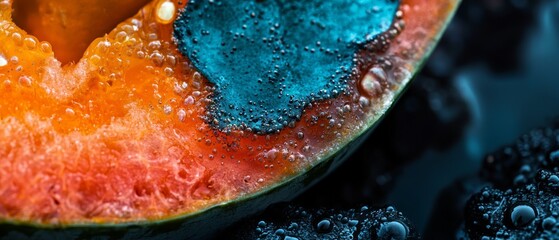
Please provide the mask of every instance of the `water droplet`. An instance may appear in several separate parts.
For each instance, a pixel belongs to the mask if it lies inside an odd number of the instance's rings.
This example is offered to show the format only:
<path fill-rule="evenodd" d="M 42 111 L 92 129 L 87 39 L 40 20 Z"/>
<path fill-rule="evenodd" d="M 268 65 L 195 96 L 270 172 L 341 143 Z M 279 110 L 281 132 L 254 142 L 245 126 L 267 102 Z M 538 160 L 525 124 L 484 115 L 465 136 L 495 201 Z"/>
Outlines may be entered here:
<path fill-rule="evenodd" d="M 71 116 L 74 116 L 75 114 L 75 112 L 72 108 L 68 108 L 65 110 L 66 114 L 67 114 Z"/>
<path fill-rule="evenodd" d="M 187 96 L 189 97 L 185 98 L 184 103 L 186 105 L 190 105 L 195 103 L 195 101 L 193 97 L 191 96 Z"/>
<path fill-rule="evenodd" d="M 165 0 L 166 1 L 162 1 L 157 5 L 156 10 L 157 22 L 161 23 L 162 24 L 168 24 L 172 22 L 175 17 L 176 12 L 176 8 L 173 2 Z"/>
<path fill-rule="evenodd" d="M 186 111 L 184 109 L 180 109 L 177 113 L 177 114 L 179 121 L 184 122 L 185 119 L 187 114 L 186 115 Z"/>
<path fill-rule="evenodd" d="M 148 47 L 149 49 L 154 50 L 159 50 L 161 47 L 162 46 L 161 41 L 157 40 L 156 40 L 149 42 Z"/>
<path fill-rule="evenodd" d="M 512 223 L 514 226 L 519 228 L 524 227 L 531 223 L 536 217 L 536 213 L 534 209 L 530 206 L 526 205 L 516 205 L 512 210 L 510 214 L 510 219 Z"/>
<path fill-rule="evenodd" d="M 348 223 L 348 225 L 353 227 L 354 226 L 358 225 L 359 223 L 359 221 L 357 220 L 349 220 Z"/>
<path fill-rule="evenodd" d="M 16 56 L 14 56 L 10 58 L 10 62 L 13 64 L 18 64 L 19 62 L 19 58 Z"/>
<path fill-rule="evenodd" d="M 12 39 L 16 45 L 22 45 L 23 41 L 23 39 L 21 34 L 16 32 L 17 33 L 13 33 L 11 36 Z"/>
<path fill-rule="evenodd" d="M 43 52 L 48 54 L 51 53 L 52 53 L 52 47 L 50 43 L 46 42 L 41 42 L 40 44 L 40 48 Z"/>
<path fill-rule="evenodd" d="M 275 234 L 279 236 L 281 236 L 285 235 L 285 230 L 280 228 L 281 229 L 276 230 Z"/>
<path fill-rule="evenodd" d="M 24 86 L 28 87 L 31 86 L 32 83 L 32 79 L 29 77 L 25 76 L 21 76 L 19 79 L 19 83 Z"/>
<path fill-rule="evenodd" d="M 243 179 L 244 182 L 246 183 L 250 181 L 251 177 L 250 175 L 246 175 Z"/>
<path fill-rule="evenodd" d="M 316 227 L 316 231 L 319 233 L 327 233 L 331 231 L 333 227 L 333 225 L 331 221 L 327 219 L 324 219 L 317 223 Z"/>
<path fill-rule="evenodd" d="M 406 239 L 407 237 L 408 231 L 406 226 L 402 223 L 396 221 L 392 221 L 387 223 L 383 223 L 377 233 L 377 235 L 380 239 L 401 240 Z"/>
<path fill-rule="evenodd" d="M 359 105 L 363 108 L 365 108 L 369 106 L 370 104 L 369 98 L 368 100 L 366 97 L 361 96 L 359 99 Z"/>
<path fill-rule="evenodd" d="M 121 31 L 117 33 L 115 37 L 116 41 L 121 42 L 125 42 L 127 38 L 127 33 L 123 31 Z"/>
<path fill-rule="evenodd" d="M 164 60 L 164 56 L 160 53 L 159 52 L 155 52 L 150 55 L 150 58 L 156 66 L 162 66 Z"/>
<path fill-rule="evenodd" d="M 36 48 L 37 42 L 34 38 L 30 37 L 26 37 L 24 40 L 25 45 L 28 49 L 32 49 Z"/>
<path fill-rule="evenodd" d="M 526 165 L 528 164 L 524 165 L 520 168 L 519 172 L 524 174 L 529 173 L 532 171 L 530 165 Z"/>
<path fill-rule="evenodd" d="M 545 230 L 550 230 L 556 225 L 556 221 L 555 218 L 551 217 L 546 217 L 542 222 L 542 228 Z"/>
<path fill-rule="evenodd" d="M 7 59 L 1 54 L 0 55 L 0 67 L 6 66 L 8 63 Z"/>
<path fill-rule="evenodd" d="M 382 69 L 378 67 L 374 67 L 369 72 L 362 80 L 360 86 L 362 90 L 367 96 L 374 97 L 382 93 L 383 89 L 381 83 L 382 81 L 386 81 L 386 74 Z"/>
<path fill-rule="evenodd" d="M 172 111 L 172 107 L 169 105 L 165 105 L 163 109 L 165 114 L 169 115 Z"/>
<path fill-rule="evenodd" d="M 112 45 L 111 42 L 104 40 L 98 43 L 96 47 L 99 52 L 102 53 L 106 53 Z"/>

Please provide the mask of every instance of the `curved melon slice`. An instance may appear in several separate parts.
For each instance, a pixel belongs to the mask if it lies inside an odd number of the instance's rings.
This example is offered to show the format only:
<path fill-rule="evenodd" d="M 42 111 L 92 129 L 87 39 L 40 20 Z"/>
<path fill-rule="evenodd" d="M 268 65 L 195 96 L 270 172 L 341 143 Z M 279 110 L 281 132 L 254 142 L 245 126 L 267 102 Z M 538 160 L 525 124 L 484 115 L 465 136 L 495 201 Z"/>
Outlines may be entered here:
<path fill-rule="evenodd" d="M 359 61 L 368 58 L 354 73 L 343 93 L 331 98 L 322 98 L 305 107 L 299 120 L 273 133 L 263 134 L 241 128 L 224 130 L 207 121 L 208 108 L 217 89 L 179 51 L 173 37 L 173 19 L 177 13 L 169 10 L 185 8 L 186 1 L 157 1 L 148 4 L 133 17 L 121 23 L 108 34 L 94 40 L 77 63 L 64 65 L 57 59 L 50 44 L 28 34 L 12 21 L 12 0 L 0 0 L 0 154 L 0 235 L 9 238 L 85 238 L 93 236 L 106 236 L 112 238 L 202 238 L 240 218 L 264 208 L 273 202 L 289 200 L 340 164 L 389 109 L 430 53 L 458 4 L 458 0 L 401 0 L 392 30 L 384 34 L 383 51 L 371 55 L 363 48 L 356 55 Z M 67 34 L 66 40 L 71 43 L 73 34 Z"/>

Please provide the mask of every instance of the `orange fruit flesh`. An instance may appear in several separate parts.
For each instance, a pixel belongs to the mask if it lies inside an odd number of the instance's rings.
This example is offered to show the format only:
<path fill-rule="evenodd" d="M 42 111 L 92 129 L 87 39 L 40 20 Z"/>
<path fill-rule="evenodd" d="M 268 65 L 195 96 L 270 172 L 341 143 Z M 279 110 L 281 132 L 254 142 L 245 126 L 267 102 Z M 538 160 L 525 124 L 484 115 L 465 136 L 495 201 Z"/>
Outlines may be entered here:
<path fill-rule="evenodd" d="M 1 16 L 0 25 L 0 57 L 8 62 L 0 68 L 0 91 L 4 99 L 0 102 L 0 185 L 0 218 L 43 223 L 116 222 L 163 219 L 181 213 L 186 213 L 254 191 L 268 182 L 273 182 L 290 172 L 300 163 L 281 162 L 270 169 L 267 163 L 257 160 L 257 143 L 262 137 L 241 133 L 227 135 L 214 131 L 201 118 L 205 113 L 206 100 L 212 89 L 201 76 L 189 67 L 188 61 L 178 53 L 171 39 L 172 25 L 157 23 L 154 14 L 155 3 L 149 4 L 133 17 L 120 24 L 106 36 L 93 40 L 78 63 L 62 66 L 48 44 L 26 33 L 11 21 L 10 14 L 12 6 L 10 1 L 0 3 Z M 271 142 L 262 145 L 273 146 Z"/>
<path fill-rule="evenodd" d="M 154 15 L 157 2 L 149 3 L 133 17 L 121 23 L 108 34 L 93 40 L 79 61 L 65 66 L 54 56 L 76 53 L 62 47 L 52 50 L 49 43 L 28 34 L 12 21 L 12 0 L 0 0 L 0 134 L 0 220 L 6 220 L 47 224 L 112 223 L 160 220 L 205 209 L 219 203 L 255 193 L 287 179 L 315 165 L 318 161 L 338 150 L 353 136 L 366 128 L 373 117 L 386 111 L 385 104 L 394 98 L 393 92 L 401 88 L 426 51 L 432 47 L 432 39 L 444 25 L 441 21 L 454 7 L 455 2 L 444 0 L 437 7 L 425 0 L 404 0 L 401 6 L 409 31 L 403 31 L 387 52 L 377 57 L 393 64 L 388 66 L 364 66 L 365 72 L 351 83 L 347 93 L 338 98 L 316 103 L 306 110 L 301 121 L 277 134 L 263 136 L 239 130 L 225 133 L 212 128 L 202 120 L 213 89 L 177 50 L 172 40 L 172 24 L 159 23 Z M 371 67 L 378 67 L 386 71 L 386 79 L 377 79 L 377 91 L 372 95 L 363 93 L 359 86 L 360 81 L 372 76 L 365 71 Z M 81 41 L 82 36 L 65 35 L 61 41 Z M 75 18 L 76 26 L 88 25 L 80 22 L 92 20 Z M 174 1 L 178 9 L 187 3 Z"/>

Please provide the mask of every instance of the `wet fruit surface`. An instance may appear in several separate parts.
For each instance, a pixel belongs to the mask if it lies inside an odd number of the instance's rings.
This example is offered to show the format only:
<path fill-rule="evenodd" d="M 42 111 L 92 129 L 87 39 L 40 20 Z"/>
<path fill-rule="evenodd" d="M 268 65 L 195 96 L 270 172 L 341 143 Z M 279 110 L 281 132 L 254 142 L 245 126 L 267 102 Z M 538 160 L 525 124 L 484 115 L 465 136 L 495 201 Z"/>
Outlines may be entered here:
<path fill-rule="evenodd" d="M 368 62 L 359 63 L 364 66 L 356 66 L 355 53 L 369 44 L 367 54 L 374 54 L 383 47 L 384 38 L 393 38 L 403 27 L 403 23 L 396 22 L 391 36 L 386 35 L 379 39 L 378 35 L 389 30 L 393 22 L 398 5 L 397 1 L 388 0 L 380 1 L 356 1 L 338 0 L 326 3 L 319 1 L 308 1 L 297 3 L 286 1 L 254 2 L 250 1 L 242 3 L 223 1 L 190 1 L 186 9 L 175 23 L 175 32 L 179 45 L 179 50 L 191 59 L 195 67 L 201 71 L 216 88 L 214 100 L 210 107 L 210 121 L 221 128 L 237 128 L 242 127 L 265 133 L 276 132 L 300 119 L 303 111 L 310 104 L 317 101 L 336 97 L 347 89 L 347 82 L 356 74 L 355 69 L 372 64 Z M 340 12 L 351 14 L 351 18 L 344 17 Z"/>
<path fill-rule="evenodd" d="M 80 60 L 73 64 L 62 64 L 51 44 L 24 31 L 11 20 L 13 1 L 2 0 L 0 6 L 0 90 L 4 100 L 0 101 L 0 187 L 0 220 L 55 225 L 140 222 L 161 220 L 192 213 L 226 202 L 255 194 L 289 180 L 330 157 L 363 132 L 381 117 L 408 81 L 434 43 L 456 3 L 444 0 L 434 4 L 416 0 L 405 0 L 400 2 L 389 31 L 372 40 L 385 47 L 379 52 L 368 54 L 366 47 L 356 50 L 356 66 L 342 91 L 337 97 L 310 102 L 297 121 L 289 122 L 288 126 L 273 134 L 259 134 L 251 129 L 236 128 L 223 131 L 207 120 L 208 107 L 216 101 L 213 97 L 220 86 L 207 80 L 177 48 L 173 39 L 173 21 L 179 10 L 188 7 L 186 2 L 160 1 L 151 2 L 132 17 L 122 22 L 107 34 L 92 41 Z M 384 231 L 391 232 L 399 227 L 390 225 Z M 80 41 L 81 35 L 64 41 Z"/>

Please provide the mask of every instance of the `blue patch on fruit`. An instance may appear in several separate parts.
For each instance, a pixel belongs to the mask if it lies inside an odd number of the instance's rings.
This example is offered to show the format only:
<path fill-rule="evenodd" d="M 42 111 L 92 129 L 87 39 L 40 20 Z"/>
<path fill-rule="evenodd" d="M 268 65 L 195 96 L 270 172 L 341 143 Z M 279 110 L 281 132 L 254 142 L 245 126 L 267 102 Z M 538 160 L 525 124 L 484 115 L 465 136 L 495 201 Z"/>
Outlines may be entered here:
<path fill-rule="evenodd" d="M 335 97 L 347 89 L 347 83 L 356 65 L 355 54 L 367 43 L 390 28 L 399 4 L 398 0 L 314 0 L 300 1 L 278 0 L 257 0 L 247 1 L 217 0 L 211 1 L 191 0 L 174 23 L 174 35 L 178 43 L 179 51 L 190 59 L 195 68 L 199 71 L 216 87 L 208 111 L 211 123 L 220 129 L 233 128 L 248 128 L 259 133 L 275 132 L 300 119 L 304 108 L 311 102 Z"/>

